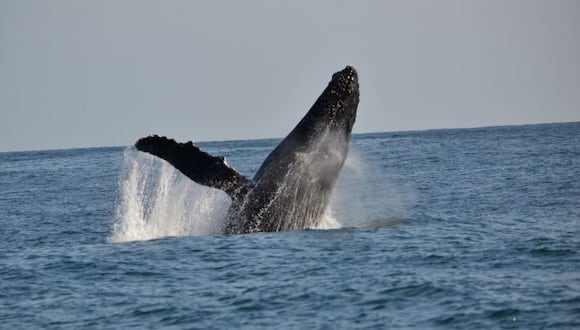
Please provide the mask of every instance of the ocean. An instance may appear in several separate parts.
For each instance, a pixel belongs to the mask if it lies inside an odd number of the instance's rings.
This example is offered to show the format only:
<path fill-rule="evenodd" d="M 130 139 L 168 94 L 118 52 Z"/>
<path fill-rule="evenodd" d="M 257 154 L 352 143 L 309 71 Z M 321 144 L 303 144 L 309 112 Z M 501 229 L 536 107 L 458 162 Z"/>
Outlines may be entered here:
<path fill-rule="evenodd" d="M 128 147 L 98 148 L 0 153 L 0 329 L 146 329 L 258 329 L 262 328 L 305 329 L 465 328 L 580 329 L 580 122 L 516 126 L 360 134 L 352 136 L 351 149 L 324 220 L 317 228 L 297 231 L 224 236 L 219 232 L 230 200 L 221 192 L 194 184 L 161 160 Z M 203 149 L 213 154 L 226 156 L 229 163 L 250 178 L 279 139 L 199 143 Z"/>

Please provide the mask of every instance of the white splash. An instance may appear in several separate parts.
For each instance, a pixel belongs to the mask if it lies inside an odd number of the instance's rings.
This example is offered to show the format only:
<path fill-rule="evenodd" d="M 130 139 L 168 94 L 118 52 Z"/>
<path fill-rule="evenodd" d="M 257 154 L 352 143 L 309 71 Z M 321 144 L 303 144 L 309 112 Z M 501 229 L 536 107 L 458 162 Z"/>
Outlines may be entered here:
<path fill-rule="evenodd" d="M 119 181 L 120 196 L 117 205 L 115 220 L 110 238 L 110 242 L 121 242 L 139 240 L 145 240 L 169 236 L 193 236 L 220 233 L 231 202 L 228 196 L 224 192 L 196 184 L 179 172 L 166 162 L 158 158 L 145 153 L 139 152 L 131 147 L 125 151 L 122 172 Z"/>
<path fill-rule="evenodd" d="M 195 236 L 217 234 L 222 232 L 231 200 L 224 192 L 194 183 L 165 161 L 130 147 L 125 152 L 121 175 L 119 179 L 119 197 L 113 229 L 109 239 L 112 242 L 121 242 L 152 239 L 170 236 Z M 342 169 L 329 205 L 320 222 L 314 229 L 336 229 L 344 227 L 379 226 L 387 226 L 400 223 L 416 200 L 413 190 L 391 178 L 380 168 L 351 150 Z"/>
<path fill-rule="evenodd" d="M 315 229 L 326 230 L 331 229 L 338 229 L 342 227 L 343 227 L 340 222 L 334 214 L 332 207 L 332 205 L 329 205 L 326 210 L 321 219 L 319 224 L 311 229 Z"/>
<path fill-rule="evenodd" d="M 388 226 L 399 223 L 408 215 L 409 211 L 416 201 L 416 194 L 415 190 L 392 177 L 369 157 L 364 157 L 355 150 L 350 150 L 339 177 L 327 211 L 320 224 L 316 229 L 329 229 L 347 227 Z"/>

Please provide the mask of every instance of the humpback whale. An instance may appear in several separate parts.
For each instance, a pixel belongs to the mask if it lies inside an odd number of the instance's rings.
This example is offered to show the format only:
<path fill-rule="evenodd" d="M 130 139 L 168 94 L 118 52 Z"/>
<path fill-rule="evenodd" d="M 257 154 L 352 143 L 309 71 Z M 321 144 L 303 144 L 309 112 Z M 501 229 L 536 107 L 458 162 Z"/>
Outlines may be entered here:
<path fill-rule="evenodd" d="M 196 183 L 221 190 L 228 194 L 232 201 L 223 230 L 225 234 L 282 231 L 310 228 L 319 224 L 328 204 L 339 173 L 346 159 L 353 125 L 355 121 L 359 97 L 358 74 L 352 66 L 346 68 L 333 74 L 332 79 L 310 109 L 297 125 L 278 145 L 267 157 L 252 179 L 247 178 L 228 165 L 223 157 L 213 156 L 203 151 L 191 142 L 179 143 L 172 139 L 155 135 L 141 138 L 134 144 L 137 149 L 164 159 Z"/>

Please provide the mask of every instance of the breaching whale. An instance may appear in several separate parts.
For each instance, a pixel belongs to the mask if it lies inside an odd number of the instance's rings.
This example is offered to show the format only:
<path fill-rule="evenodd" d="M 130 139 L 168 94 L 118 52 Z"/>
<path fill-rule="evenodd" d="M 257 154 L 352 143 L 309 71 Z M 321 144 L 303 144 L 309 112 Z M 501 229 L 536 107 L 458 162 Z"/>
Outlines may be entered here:
<path fill-rule="evenodd" d="M 296 127 L 291 131 L 267 157 L 252 179 L 248 179 L 227 164 L 225 158 L 209 155 L 191 142 L 179 143 L 172 139 L 155 135 L 139 139 L 135 145 L 138 150 L 152 154 L 167 161 L 196 183 L 225 191 L 232 200 L 223 231 L 227 234 L 280 231 L 309 228 L 318 225 L 327 207 L 339 173 L 347 156 L 352 128 L 355 121 L 359 97 L 358 75 L 354 67 L 348 66 L 341 71 L 335 73 L 328 85 Z"/>

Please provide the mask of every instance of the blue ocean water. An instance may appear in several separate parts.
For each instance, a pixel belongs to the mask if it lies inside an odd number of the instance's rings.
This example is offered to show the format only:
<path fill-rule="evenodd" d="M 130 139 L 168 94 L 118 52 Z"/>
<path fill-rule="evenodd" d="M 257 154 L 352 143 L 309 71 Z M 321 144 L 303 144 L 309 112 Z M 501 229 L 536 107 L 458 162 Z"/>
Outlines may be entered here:
<path fill-rule="evenodd" d="M 130 148 L 103 148 L 0 153 L 0 328 L 120 328 L 248 328 L 378 328 L 555 328 L 580 329 L 580 123 L 366 134 L 355 135 L 330 210 L 319 228 L 299 231 L 226 236 L 219 234 L 219 225 L 230 201 L 222 193 L 191 183 L 161 161 Z M 251 177 L 278 139 L 201 143 L 206 151 L 227 156 L 230 164 Z"/>

